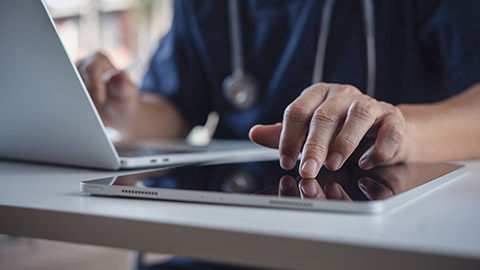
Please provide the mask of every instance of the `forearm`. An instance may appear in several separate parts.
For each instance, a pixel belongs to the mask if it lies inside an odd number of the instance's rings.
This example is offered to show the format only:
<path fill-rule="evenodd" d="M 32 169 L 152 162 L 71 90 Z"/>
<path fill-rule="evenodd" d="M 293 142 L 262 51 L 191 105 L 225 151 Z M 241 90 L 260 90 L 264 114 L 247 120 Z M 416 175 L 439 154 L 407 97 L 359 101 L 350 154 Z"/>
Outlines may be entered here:
<path fill-rule="evenodd" d="M 412 105 L 403 104 L 398 106 L 405 118 L 406 122 L 406 134 L 405 139 L 408 140 L 406 144 L 408 149 L 406 157 L 407 161 L 437 161 L 476 158 L 480 157 L 480 82 L 458 95 L 437 103 L 430 104 Z"/>
<path fill-rule="evenodd" d="M 132 114 L 128 116 L 119 128 L 126 140 L 136 139 L 157 138 L 167 139 L 178 138 L 186 136 L 188 129 L 186 123 L 178 110 L 168 100 L 156 95 L 147 93 L 140 96 L 136 109 Z"/>

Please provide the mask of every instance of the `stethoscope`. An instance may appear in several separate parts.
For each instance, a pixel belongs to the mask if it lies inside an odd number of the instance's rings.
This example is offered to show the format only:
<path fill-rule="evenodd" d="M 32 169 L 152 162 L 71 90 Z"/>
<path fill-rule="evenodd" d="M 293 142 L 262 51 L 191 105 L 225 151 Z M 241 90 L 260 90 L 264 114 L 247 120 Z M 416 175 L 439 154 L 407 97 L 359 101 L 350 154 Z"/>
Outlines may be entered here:
<path fill-rule="evenodd" d="M 247 109 L 254 105 L 258 99 L 259 93 L 259 84 L 254 76 L 245 72 L 244 66 L 243 45 L 241 30 L 239 6 L 239 0 L 228 0 L 228 10 L 230 30 L 230 48 L 232 53 L 231 58 L 232 73 L 225 78 L 222 86 L 224 94 L 227 100 L 238 109 Z M 375 95 L 376 59 L 374 23 L 374 10 L 372 0 L 361 0 L 363 8 L 363 16 L 366 40 L 367 72 L 367 83 L 366 94 L 372 97 Z M 320 22 L 320 33 L 317 44 L 317 48 L 314 68 L 311 81 L 314 84 L 322 81 L 323 77 L 327 43 L 329 34 L 332 10 L 336 0 L 326 0 L 323 5 L 322 16 Z"/>

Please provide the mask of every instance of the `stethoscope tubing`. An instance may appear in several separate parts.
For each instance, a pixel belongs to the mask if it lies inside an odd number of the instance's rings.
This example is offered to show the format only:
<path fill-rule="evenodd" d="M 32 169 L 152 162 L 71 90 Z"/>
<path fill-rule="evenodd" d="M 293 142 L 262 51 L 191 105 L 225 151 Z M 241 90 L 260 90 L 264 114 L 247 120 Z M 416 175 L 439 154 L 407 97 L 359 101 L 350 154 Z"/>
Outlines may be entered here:
<path fill-rule="evenodd" d="M 375 30 L 374 15 L 374 9 L 372 0 L 362 0 L 362 5 L 366 44 L 367 68 L 367 77 L 366 94 L 374 98 L 375 92 L 376 68 Z M 323 5 L 322 14 L 320 22 L 320 32 L 317 45 L 317 50 L 312 78 L 312 84 L 321 82 L 324 78 L 324 69 L 326 54 L 326 50 L 330 28 L 332 11 L 336 0 L 326 0 Z"/>
<path fill-rule="evenodd" d="M 228 0 L 229 23 L 230 29 L 230 40 L 232 55 L 231 54 L 232 69 L 232 73 L 233 77 L 238 78 L 245 74 L 244 67 L 243 45 L 243 41 L 241 33 L 241 28 L 239 6 L 239 0 Z"/>
<path fill-rule="evenodd" d="M 367 68 L 367 77 L 366 94 L 373 98 L 375 94 L 376 68 L 375 30 L 374 9 L 372 0 L 362 0 L 362 6 L 366 44 Z M 228 0 L 228 9 L 230 32 L 230 44 L 231 52 L 232 74 L 233 78 L 240 79 L 246 74 L 244 66 L 243 43 L 241 32 L 241 28 L 239 6 L 239 0 Z M 326 0 L 323 5 L 322 14 L 320 21 L 320 32 L 317 44 L 317 48 L 314 67 L 312 74 L 311 83 L 314 84 L 324 81 L 324 73 L 326 52 L 329 34 L 331 27 L 331 19 L 335 0 Z"/>

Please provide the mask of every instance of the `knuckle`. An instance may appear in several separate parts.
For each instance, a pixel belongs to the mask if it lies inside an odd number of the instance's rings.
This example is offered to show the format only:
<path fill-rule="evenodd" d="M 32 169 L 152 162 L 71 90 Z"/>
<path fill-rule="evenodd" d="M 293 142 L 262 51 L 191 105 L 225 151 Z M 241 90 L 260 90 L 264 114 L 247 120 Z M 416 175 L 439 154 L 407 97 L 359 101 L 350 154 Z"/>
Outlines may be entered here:
<path fill-rule="evenodd" d="M 378 101 L 378 103 L 380 106 L 387 107 L 391 106 L 392 105 L 388 103 L 383 101 Z"/>
<path fill-rule="evenodd" d="M 324 125 L 331 125 L 335 124 L 338 120 L 339 117 L 337 113 L 333 108 L 327 108 L 318 108 L 314 113 L 312 118 L 312 122 Z"/>
<path fill-rule="evenodd" d="M 395 107 L 391 104 L 383 101 L 379 101 L 379 104 L 384 107 L 390 112 L 395 112 L 394 108 L 397 108 Z"/>
<path fill-rule="evenodd" d="M 327 90 L 328 88 L 325 83 L 317 83 L 308 87 L 302 91 L 301 95 L 313 95 L 311 94 L 319 95 L 323 96 Z"/>
<path fill-rule="evenodd" d="M 391 105 L 392 106 L 392 110 L 395 115 L 400 116 L 403 118 L 403 114 L 399 108 L 395 106 Z"/>
<path fill-rule="evenodd" d="M 397 145 L 401 143 L 403 141 L 404 133 L 403 129 L 398 126 L 394 125 L 390 125 L 386 127 L 385 131 L 387 136 L 388 136 L 389 140 L 392 145 Z"/>
<path fill-rule="evenodd" d="M 344 88 L 340 86 L 336 85 L 332 85 L 329 89 L 329 93 L 330 91 L 334 96 L 336 95 L 340 95 L 344 94 Z"/>
<path fill-rule="evenodd" d="M 338 136 L 336 140 L 337 142 L 334 147 L 336 151 L 340 152 L 340 153 L 344 154 L 352 152 L 357 147 L 358 143 L 358 141 L 352 136 L 345 135 L 343 136 Z"/>
<path fill-rule="evenodd" d="M 344 85 L 341 85 L 343 86 L 339 88 L 340 92 L 347 95 L 357 94 L 361 93 L 355 86 L 348 84 Z"/>
<path fill-rule="evenodd" d="M 386 102 L 381 101 L 377 101 L 380 107 L 386 108 L 384 109 L 389 112 L 388 113 L 388 114 L 396 116 L 399 116 L 403 118 L 403 114 L 399 108 L 398 107 Z"/>
<path fill-rule="evenodd" d="M 312 85 L 313 89 L 321 89 L 325 87 L 326 85 L 327 87 L 327 84 L 323 82 L 318 82 L 320 83 L 316 83 Z"/>
<path fill-rule="evenodd" d="M 310 113 L 306 107 L 302 104 L 297 102 L 298 103 L 293 103 L 288 106 L 285 110 L 284 115 L 285 120 L 289 121 L 297 121 L 310 117 Z"/>
<path fill-rule="evenodd" d="M 328 98 L 328 102 L 329 102 L 332 107 L 333 105 L 334 104 L 342 104 L 345 98 L 341 96 L 337 95 L 335 96 L 333 96 Z"/>
<path fill-rule="evenodd" d="M 326 157 L 328 150 L 327 146 L 321 142 L 309 140 L 309 141 L 306 142 L 304 146 L 304 151 L 307 152 L 307 155 L 312 156 L 318 158 L 322 158 Z"/>
<path fill-rule="evenodd" d="M 352 117 L 365 121 L 374 120 L 375 116 L 375 113 L 376 109 L 374 103 L 369 100 L 363 100 L 361 101 L 355 101 L 351 106 L 349 111 L 349 115 Z"/>

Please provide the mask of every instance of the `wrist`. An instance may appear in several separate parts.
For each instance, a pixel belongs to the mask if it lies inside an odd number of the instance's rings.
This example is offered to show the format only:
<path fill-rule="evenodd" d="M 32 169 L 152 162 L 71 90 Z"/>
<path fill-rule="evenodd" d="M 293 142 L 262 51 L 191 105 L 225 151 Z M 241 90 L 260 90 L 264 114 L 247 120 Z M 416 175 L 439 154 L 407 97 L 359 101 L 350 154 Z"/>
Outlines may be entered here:
<path fill-rule="evenodd" d="M 142 103 L 141 99 L 137 96 L 132 98 L 126 106 L 120 117 L 117 120 L 116 125 L 118 129 L 123 135 L 124 139 L 129 140 L 136 138 L 136 131 L 139 127 L 138 128 L 139 119 L 140 119 L 139 115 L 141 111 Z"/>
<path fill-rule="evenodd" d="M 404 137 L 400 151 L 401 152 L 401 157 L 403 162 L 408 162 L 418 160 L 418 151 L 421 151 L 419 145 L 416 144 L 420 141 L 419 137 L 420 131 L 419 133 L 419 128 L 416 121 L 410 120 L 412 119 L 405 118 L 405 126 Z"/>
<path fill-rule="evenodd" d="M 432 132 L 435 132 L 433 116 L 437 114 L 439 109 L 437 105 L 433 104 L 401 104 L 397 106 L 403 114 L 405 121 L 405 134 L 404 138 L 405 150 L 405 161 L 422 161 L 429 160 L 434 151 L 435 146 L 432 142 Z"/>

